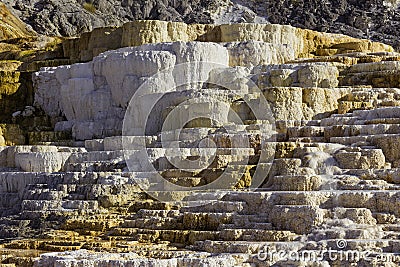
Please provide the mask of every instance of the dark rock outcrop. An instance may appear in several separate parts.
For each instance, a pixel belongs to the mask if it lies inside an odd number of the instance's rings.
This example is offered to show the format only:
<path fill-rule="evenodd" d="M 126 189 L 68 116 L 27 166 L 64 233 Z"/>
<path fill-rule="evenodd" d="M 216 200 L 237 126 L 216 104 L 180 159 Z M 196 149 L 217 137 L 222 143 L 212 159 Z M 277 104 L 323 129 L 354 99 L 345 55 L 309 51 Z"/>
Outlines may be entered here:
<path fill-rule="evenodd" d="M 120 26 L 125 22 L 140 19 L 153 19 L 173 21 L 181 21 L 205 23 L 212 22 L 208 11 L 212 6 L 217 4 L 216 0 L 202 1 L 197 0 L 188 2 L 184 1 L 165 0 L 161 1 L 155 0 L 148 1 L 144 0 L 135 1 L 131 0 L 114 1 L 98 0 L 91 1 L 77 0 L 60 1 L 54 0 L 34 0 L 30 1 L 22 0 L 13 1 L 5 0 L 6 4 L 28 24 L 32 26 L 37 32 L 48 35 L 74 36 L 84 32 L 90 31 L 97 27 L 110 26 Z"/>
<path fill-rule="evenodd" d="M 285 0 L 283 1 L 259 1 L 254 5 L 262 6 L 268 19 L 271 23 L 288 24 L 297 27 L 329 32 L 345 34 L 358 38 L 366 38 L 390 44 L 396 48 L 400 48 L 400 42 L 397 37 L 400 35 L 400 11 L 399 7 L 400 1 L 376 0 L 357 1 L 353 0 L 323 0 L 319 1 L 311 0 Z"/>

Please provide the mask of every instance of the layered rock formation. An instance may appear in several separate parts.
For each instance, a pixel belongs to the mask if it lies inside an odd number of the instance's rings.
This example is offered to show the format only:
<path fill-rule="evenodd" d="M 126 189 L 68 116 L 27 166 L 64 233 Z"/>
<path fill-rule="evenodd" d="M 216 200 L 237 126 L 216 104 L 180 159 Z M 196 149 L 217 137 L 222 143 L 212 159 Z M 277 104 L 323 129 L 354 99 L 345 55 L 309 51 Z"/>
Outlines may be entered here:
<path fill-rule="evenodd" d="M 139 20 L 120 27 L 103 29 L 63 43 L 63 57 L 69 60 L 88 62 L 42 69 L 34 74 L 34 111 L 27 107 L 16 115 L 41 122 L 47 116 L 47 127 L 54 126 L 50 131 L 29 131 L 27 145 L 14 147 L 7 137 L 0 140 L 8 146 L 0 148 L 0 254 L 0 263 L 21 266 L 243 266 L 295 265 L 338 266 L 347 265 L 378 266 L 383 262 L 376 257 L 386 256 L 388 264 L 398 265 L 399 206 L 398 201 L 400 156 L 398 152 L 400 103 L 399 56 L 390 46 L 340 35 L 325 34 L 286 26 L 247 24 L 213 26 Z M 2 127 L 2 133 L 15 133 Z M 103 40 L 112 40 L 105 48 Z"/>
<path fill-rule="evenodd" d="M 256 41 L 270 43 L 276 47 L 285 46 L 289 49 L 283 49 L 291 53 L 291 48 L 294 52 L 296 57 L 306 57 L 340 54 L 348 52 L 362 52 L 393 51 L 392 47 L 379 43 L 357 39 L 342 35 L 317 32 L 313 31 L 300 29 L 285 25 L 263 24 L 255 24 L 247 23 L 228 25 L 196 24 L 188 24 L 177 22 L 149 21 L 137 21 L 124 24 L 122 27 L 97 29 L 92 32 L 83 34 L 82 37 L 68 40 L 63 43 L 64 56 L 76 61 L 89 61 L 102 52 L 113 49 L 129 46 L 137 46 L 150 43 L 182 41 L 184 42 L 193 41 L 226 43 L 231 42 Z M 251 51 L 247 48 L 243 48 L 247 53 L 251 53 L 253 57 L 262 52 L 260 49 L 267 49 L 260 47 Z"/>
<path fill-rule="evenodd" d="M 65 55 L 76 61 L 90 59 L 102 51 L 125 46 L 136 46 L 150 43 L 180 41 L 191 41 L 216 42 L 221 44 L 201 43 L 179 43 L 159 45 L 147 45 L 119 50 L 113 54 L 106 53 L 94 58 L 93 62 L 57 68 L 49 68 L 35 74 L 36 92 L 36 104 L 52 117 L 65 116 L 69 122 L 61 122 L 56 125 L 57 130 L 73 130 L 74 137 L 80 140 L 96 137 L 102 137 L 121 133 L 124 110 L 138 87 L 149 77 L 161 70 L 172 68 L 176 64 L 195 61 L 209 61 L 226 66 L 235 66 L 248 67 L 250 72 L 256 66 L 268 64 L 278 64 L 293 60 L 300 56 L 328 55 L 347 52 L 366 51 L 364 52 L 392 51 L 391 47 L 381 44 L 340 35 L 326 34 L 294 28 L 290 26 L 245 24 L 213 26 L 209 25 L 188 25 L 181 23 L 154 21 L 139 21 L 125 24 L 122 28 L 117 28 L 97 30 L 78 39 L 68 40 L 63 43 Z M 320 64 L 313 66 L 276 66 L 277 70 L 270 70 L 269 86 L 336 87 L 338 74 L 338 67 Z M 148 62 L 141 70 L 137 69 L 138 62 Z M 222 61 L 209 55 L 212 53 L 223 56 Z M 123 69 L 117 60 L 126 60 Z M 85 112 L 81 112 L 84 102 L 87 108 Z M 308 80 L 309 75 L 314 79 Z M 281 75 L 288 75 L 287 79 Z M 103 47 L 97 47 L 100 43 Z M 340 93 L 336 99 L 341 97 Z"/>
<path fill-rule="evenodd" d="M 203 1 L 143 1 L 105 1 L 101 0 L 85 1 L 81 0 L 59 1 L 30 1 L 22 0 L 14 1 L 6 0 L 5 3 L 25 22 L 33 27 L 37 32 L 48 35 L 75 36 L 98 27 L 113 26 L 119 26 L 128 21 L 146 19 L 172 21 L 179 21 L 189 23 L 207 23 L 220 24 L 246 22 L 251 23 L 264 23 L 287 24 L 297 27 L 326 32 L 346 34 L 358 38 L 369 38 L 399 47 L 398 37 L 399 33 L 399 1 L 391 0 L 366 1 L 362 2 L 341 0 L 309 1 L 300 0 L 296 1 L 289 0 L 279 1 L 254 1 L 229 0 L 217 1 L 213 0 Z"/>
<path fill-rule="evenodd" d="M 0 116 L 0 145 L 6 145 L 25 144 L 28 140 L 29 132 L 52 130 L 50 117 L 33 107 L 34 97 L 34 90 L 32 82 L 32 73 L 39 70 L 42 66 L 56 66 L 70 63 L 70 59 L 64 58 L 61 42 L 61 38 L 39 36 L 26 25 L 12 14 L 2 2 L 0 8 L 1 11 L 0 28 L 0 107 L 1 111 Z"/>

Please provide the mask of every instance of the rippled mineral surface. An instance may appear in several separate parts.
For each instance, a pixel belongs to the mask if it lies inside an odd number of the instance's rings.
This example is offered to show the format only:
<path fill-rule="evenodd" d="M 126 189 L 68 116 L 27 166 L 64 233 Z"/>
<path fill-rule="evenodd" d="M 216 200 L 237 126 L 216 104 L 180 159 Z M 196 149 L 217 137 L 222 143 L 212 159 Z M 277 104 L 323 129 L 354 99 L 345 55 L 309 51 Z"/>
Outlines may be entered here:
<path fill-rule="evenodd" d="M 101 27 L 73 38 L 39 35 L 0 3 L 0 267 L 159 266 L 398 266 L 400 262 L 400 54 L 390 45 L 345 35 L 313 31 L 285 25 L 269 24 L 260 18 L 255 23 L 187 24 L 183 22 L 144 20 L 126 22 L 117 27 Z M 399 1 L 385 1 L 393 9 Z"/>

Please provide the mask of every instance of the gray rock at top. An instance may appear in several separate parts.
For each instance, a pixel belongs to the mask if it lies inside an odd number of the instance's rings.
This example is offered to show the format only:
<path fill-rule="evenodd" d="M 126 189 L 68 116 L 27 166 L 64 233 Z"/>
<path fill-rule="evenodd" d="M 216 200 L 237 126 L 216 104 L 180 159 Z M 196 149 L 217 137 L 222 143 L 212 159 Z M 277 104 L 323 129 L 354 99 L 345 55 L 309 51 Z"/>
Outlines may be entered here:
<path fill-rule="evenodd" d="M 207 14 L 209 6 L 216 4 L 217 0 L 205 1 L 196 0 L 188 2 L 186 1 L 162 0 L 110 0 L 95 0 L 91 2 L 96 9 L 95 13 L 85 9 L 83 5 L 86 1 L 82 0 L 19 0 L 15 1 L 9 0 L 2 1 L 7 4 L 15 14 L 19 16 L 23 21 L 32 26 L 34 30 L 41 34 L 52 35 L 72 36 L 77 35 L 83 32 L 90 31 L 94 28 L 106 26 L 119 26 L 128 21 L 142 19 L 152 19 L 206 23 L 212 22 Z"/>

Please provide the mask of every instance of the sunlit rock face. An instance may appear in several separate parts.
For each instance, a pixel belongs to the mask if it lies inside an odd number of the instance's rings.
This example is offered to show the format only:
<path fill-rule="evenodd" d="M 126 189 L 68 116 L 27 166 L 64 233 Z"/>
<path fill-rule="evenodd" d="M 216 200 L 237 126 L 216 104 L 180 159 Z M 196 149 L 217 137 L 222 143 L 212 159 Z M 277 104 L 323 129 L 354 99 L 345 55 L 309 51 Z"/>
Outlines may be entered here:
<path fill-rule="evenodd" d="M 63 41 L 47 52 L 35 49 L 36 61 L 29 57 L 2 67 L 0 103 L 6 108 L 0 126 L 0 263 L 30 266 L 282 266 L 288 265 L 345 266 L 352 264 L 375 266 L 374 259 L 364 258 L 362 253 L 393 255 L 398 252 L 399 201 L 400 81 L 398 77 L 400 55 L 387 45 L 340 35 L 323 33 L 286 26 L 266 24 L 199 25 L 179 22 L 135 21 L 118 28 L 100 28 L 79 38 Z M 357 258 L 285 258 L 284 255 L 318 254 L 329 249 L 361 255 Z M 10 110 L 21 83 L 31 94 L 29 105 Z M 45 66 L 33 74 L 33 84 L 28 84 L 18 76 L 29 68 Z M 267 251 L 278 251 L 281 258 L 268 256 Z"/>
<path fill-rule="evenodd" d="M 129 101 L 139 87 L 157 73 L 163 70 L 172 71 L 178 64 L 191 64 L 189 72 L 184 74 L 190 79 L 207 80 L 209 69 L 195 62 L 210 62 L 221 65 L 213 68 L 242 66 L 249 69 L 246 79 L 256 74 L 260 81 L 256 84 L 261 88 L 274 87 L 334 88 L 339 84 L 339 68 L 331 63 L 277 65 L 293 60 L 297 57 L 311 55 L 325 50 L 328 55 L 348 51 L 392 51 L 391 47 L 381 44 L 340 35 L 328 34 L 299 29 L 290 26 L 258 24 L 238 24 L 214 26 L 210 25 L 188 25 L 178 22 L 148 21 L 138 21 L 125 24 L 121 29 L 99 29 L 85 35 L 78 39 L 63 42 L 64 54 L 75 60 L 90 60 L 101 51 L 126 46 L 134 46 L 106 52 L 94 58 L 90 62 L 44 69 L 34 75 L 35 89 L 35 104 L 52 117 L 65 116 L 68 122 L 61 122 L 56 125 L 57 130 L 72 130 L 75 138 L 82 140 L 94 137 L 101 137 L 120 134 L 124 114 Z M 327 90 L 323 92 L 318 89 L 312 92 L 308 89 L 304 93 L 304 102 L 294 95 L 294 101 L 298 101 L 296 111 L 285 107 L 284 100 L 279 100 L 283 105 L 283 110 L 275 110 L 279 119 L 311 118 L 317 113 L 329 112 L 336 109 L 337 99 L 343 96 L 342 90 L 333 91 Z M 177 78 L 163 72 L 164 77 L 157 77 L 167 83 L 180 83 Z"/>
<path fill-rule="evenodd" d="M 176 65 L 187 63 L 191 65 L 186 74 L 189 79 L 205 81 L 210 70 L 208 66 L 202 66 L 201 62 L 211 62 L 221 67 L 228 67 L 229 61 L 228 52 L 226 48 L 220 45 L 212 43 L 189 43 L 177 42 L 162 44 L 152 44 L 131 48 L 125 48 L 105 53 L 97 57 L 91 62 L 46 69 L 35 74 L 35 80 L 37 89 L 35 98 L 36 104 L 40 106 L 49 114 L 55 116 L 63 114 L 71 124 L 63 123 L 61 127 L 65 125 L 72 127 L 76 138 L 82 140 L 116 134 L 121 131 L 123 117 L 130 100 L 141 85 L 163 70 L 160 79 L 166 83 L 173 88 L 176 82 L 172 74 Z M 49 90 L 49 88 L 59 88 L 59 91 Z M 163 93 L 163 91 L 152 92 L 140 93 Z"/>

